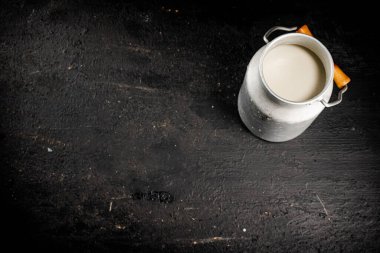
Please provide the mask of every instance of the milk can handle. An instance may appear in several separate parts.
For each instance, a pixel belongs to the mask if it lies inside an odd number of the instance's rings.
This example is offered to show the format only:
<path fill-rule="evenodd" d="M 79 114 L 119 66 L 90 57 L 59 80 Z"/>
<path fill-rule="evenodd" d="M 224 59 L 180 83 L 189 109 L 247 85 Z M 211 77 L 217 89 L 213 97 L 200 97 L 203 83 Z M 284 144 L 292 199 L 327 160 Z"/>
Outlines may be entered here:
<path fill-rule="evenodd" d="M 296 27 L 285 27 L 279 26 L 275 26 L 271 28 L 264 34 L 263 39 L 266 42 L 264 43 L 269 43 L 268 35 L 269 37 L 273 32 L 278 30 L 287 31 L 294 31 L 298 28 Z"/>
<path fill-rule="evenodd" d="M 348 90 L 348 86 L 347 85 L 345 86 L 339 91 L 337 100 L 334 101 L 329 103 L 329 102 L 324 100 L 323 98 L 321 101 L 321 103 L 326 107 L 330 107 L 340 104 L 342 101 L 343 93 L 344 93 Z"/>

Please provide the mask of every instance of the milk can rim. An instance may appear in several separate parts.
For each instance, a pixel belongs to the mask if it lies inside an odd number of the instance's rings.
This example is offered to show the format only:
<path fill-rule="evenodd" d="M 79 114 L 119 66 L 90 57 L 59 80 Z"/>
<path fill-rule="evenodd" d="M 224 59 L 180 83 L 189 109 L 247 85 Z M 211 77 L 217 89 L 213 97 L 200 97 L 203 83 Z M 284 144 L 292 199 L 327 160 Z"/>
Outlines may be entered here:
<path fill-rule="evenodd" d="M 278 37 L 268 43 L 262 54 L 260 58 L 259 65 L 259 71 L 260 77 L 265 87 L 269 92 L 273 96 L 277 99 L 287 104 L 300 105 L 310 104 L 316 102 L 320 102 L 323 98 L 323 96 L 329 87 L 330 83 L 332 83 L 334 72 L 334 63 L 331 55 L 328 49 L 317 39 L 313 37 L 306 35 L 298 33 L 291 33 L 289 34 L 285 34 Z M 263 62 L 264 58 L 270 49 L 273 44 L 282 39 L 288 37 L 303 37 L 309 40 L 314 40 L 327 54 L 328 60 L 330 63 L 330 73 L 322 91 L 312 98 L 304 101 L 298 102 L 285 99 L 277 95 L 269 86 L 266 82 L 264 78 L 263 71 Z"/>

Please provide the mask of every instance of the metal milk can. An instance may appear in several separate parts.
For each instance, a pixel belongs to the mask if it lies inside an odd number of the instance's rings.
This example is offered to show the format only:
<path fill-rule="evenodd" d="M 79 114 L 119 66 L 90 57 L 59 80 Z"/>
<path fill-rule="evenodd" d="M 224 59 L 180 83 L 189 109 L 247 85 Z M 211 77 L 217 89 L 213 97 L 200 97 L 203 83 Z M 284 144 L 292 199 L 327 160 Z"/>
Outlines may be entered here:
<path fill-rule="evenodd" d="M 267 31 L 263 38 L 266 44 L 259 50 L 255 54 L 248 65 L 244 80 L 239 93 L 238 100 L 238 111 L 243 122 L 252 133 L 262 139 L 273 142 L 281 142 L 290 140 L 302 134 L 311 124 L 322 111 L 326 107 L 330 107 L 339 104 L 342 100 L 342 95 L 347 89 L 346 85 L 340 90 L 336 101 L 329 102 L 333 89 L 334 65 L 332 57 L 326 47 L 318 40 L 310 36 L 299 33 L 290 33 L 282 35 L 271 41 L 268 40 L 268 36 L 276 30 L 293 31 L 297 29 L 296 27 L 289 28 L 283 27 L 274 27 Z M 326 78 L 322 91 L 313 98 L 306 101 L 298 102 L 289 101 L 275 94 L 269 87 L 263 77 L 263 60 L 267 53 L 274 48 L 283 44 L 293 44 L 302 46 L 307 48 L 314 52 L 320 59 L 324 67 Z"/>

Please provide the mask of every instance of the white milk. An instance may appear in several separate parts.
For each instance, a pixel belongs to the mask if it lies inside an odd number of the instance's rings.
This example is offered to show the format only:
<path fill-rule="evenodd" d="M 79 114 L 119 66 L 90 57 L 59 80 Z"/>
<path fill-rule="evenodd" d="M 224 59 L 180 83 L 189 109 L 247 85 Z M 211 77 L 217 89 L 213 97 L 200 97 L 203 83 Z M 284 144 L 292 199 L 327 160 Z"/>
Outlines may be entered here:
<path fill-rule="evenodd" d="M 263 72 L 264 78 L 271 90 L 279 96 L 290 101 L 299 102 L 311 99 L 322 91 L 325 83 L 325 73 L 323 65 L 319 58 L 311 51 L 304 47 L 291 44 L 286 45 L 280 45 L 268 52 L 263 61 Z"/>

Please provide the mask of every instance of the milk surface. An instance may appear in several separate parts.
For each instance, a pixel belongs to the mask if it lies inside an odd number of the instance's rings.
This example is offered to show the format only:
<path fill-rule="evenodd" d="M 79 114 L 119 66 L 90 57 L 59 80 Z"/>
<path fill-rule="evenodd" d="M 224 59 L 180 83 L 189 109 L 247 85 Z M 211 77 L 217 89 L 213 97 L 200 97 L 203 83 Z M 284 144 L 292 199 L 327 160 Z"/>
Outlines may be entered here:
<path fill-rule="evenodd" d="M 271 90 L 279 96 L 289 101 L 300 102 L 311 99 L 317 95 L 323 90 L 325 82 L 325 73 L 323 65 L 319 58 L 310 50 L 304 47 L 297 45 L 290 44 L 286 45 L 280 45 L 268 52 L 263 61 L 263 72 L 264 78 Z"/>

